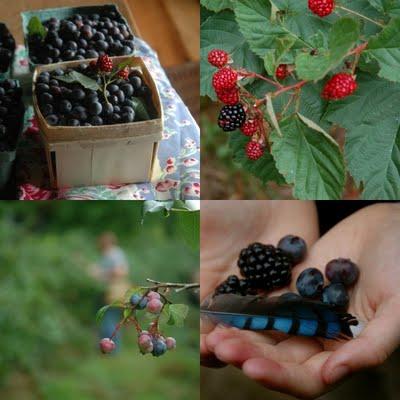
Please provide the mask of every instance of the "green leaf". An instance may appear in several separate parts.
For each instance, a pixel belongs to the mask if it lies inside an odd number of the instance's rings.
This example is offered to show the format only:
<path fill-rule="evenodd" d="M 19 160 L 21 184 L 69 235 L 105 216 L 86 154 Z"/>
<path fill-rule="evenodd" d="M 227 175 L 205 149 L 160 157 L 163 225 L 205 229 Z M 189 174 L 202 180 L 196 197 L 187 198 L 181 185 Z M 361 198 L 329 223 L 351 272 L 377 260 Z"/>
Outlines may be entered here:
<path fill-rule="evenodd" d="M 99 309 L 96 315 L 96 322 L 99 323 L 103 318 L 106 312 L 109 308 L 123 308 L 125 307 L 124 303 L 118 300 L 108 305 L 106 305 Z"/>
<path fill-rule="evenodd" d="M 342 18 L 335 23 L 330 31 L 328 49 L 319 49 L 317 56 L 309 53 L 302 53 L 297 56 L 296 61 L 296 71 L 299 78 L 305 80 L 319 80 L 324 78 L 330 71 L 338 66 L 343 60 L 356 43 L 360 34 L 359 24 L 356 20 L 349 18 Z"/>
<path fill-rule="evenodd" d="M 208 63 L 207 58 L 208 54 L 212 49 L 219 48 L 226 51 L 230 54 L 236 65 L 239 65 L 253 72 L 264 73 L 263 63 L 250 49 L 248 44 L 243 36 L 240 32 L 233 13 L 230 11 L 224 11 L 211 17 L 209 17 L 201 27 L 201 76 L 200 87 L 202 96 L 209 96 L 211 99 L 216 100 L 215 92 L 212 86 L 212 76 L 217 70 Z"/>
<path fill-rule="evenodd" d="M 55 78 L 59 80 L 67 83 L 71 83 L 76 82 L 82 85 L 84 88 L 97 91 L 101 91 L 102 90 L 99 84 L 94 80 L 85 75 L 80 73 L 76 71 L 72 71 L 66 75 L 62 76 L 56 76 Z"/>
<path fill-rule="evenodd" d="M 170 325 L 175 325 L 178 327 L 183 327 L 184 325 L 184 320 L 185 320 L 187 316 L 189 311 L 189 307 L 187 305 L 183 304 L 170 304 L 169 309 L 170 317 L 167 323 Z"/>
<path fill-rule="evenodd" d="M 133 311 L 131 308 L 125 308 L 123 312 L 123 318 L 126 319 L 128 318 L 132 315 Z"/>
<path fill-rule="evenodd" d="M 279 136 L 275 130 L 272 134 L 271 138 L 273 142 L 272 151 L 278 169 L 285 177 L 287 182 L 294 185 L 294 195 L 299 199 L 327 200 L 332 199 L 341 199 L 345 181 L 345 169 L 343 157 L 337 144 L 333 140 L 328 140 L 326 136 L 309 127 L 298 116 L 293 116 L 282 121 L 280 125 L 283 137 Z"/>
<path fill-rule="evenodd" d="M 34 35 L 40 35 L 43 39 L 46 37 L 47 33 L 46 29 L 42 23 L 39 17 L 35 16 L 34 16 L 29 20 L 28 27 L 28 34 L 29 36 Z"/>
<path fill-rule="evenodd" d="M 267 101 L 267 112 L 274 127 L 279 135 L 282 136 L 282 132 L 281 132 L 276 114 L 274 108 L 271 95 L 269 93 L 266 97 Z"/>
<path fill-rule="evenodd" d="M 200 242 L 200 211 L 177 210 L 179 211 L 173 211 L 175 219 L 176 217 L 178 227 L 180 231 L 182 239 L 194 250 L 198 250 Z"/>
<path fill-rule="evenodd" d="M 130 101 L 135 111 L 135 117 L 137 121 L 145 121 L 150 120 L 150 116 L 148 112 L 144 102 L 141 98 L 133 97 Z"/>
<path fill-rule="evenodd" d="M 232 7 L 232 1 L 230 0 L 201 0 L 201 5 L 212 11 L 217 12 L 227 9 Z"/>
<path fill-rule="evenodd" d="M 273 181 L 279 184 L 286 184 L 284 179 L 277 170 L 274 160 L 270 153 L 266 152 L 263 157 L 256 161 L 249 160 L 244 149 L 249 141 L 247 137 L 240 132 L 237 131 L 230 134 L 230 138 L 229 145 L 233 152 L 233 158 L 235 162 L 240 163 L 243 168 L 258 178 L 264 183 Z"/>
<path fill-rule="evenodd" d="M 400 62 L 400 18 L 393 18 L 390 22 L 377 36 L 370 39 L 365 53 L 368 54 L 378 62 L 380 67 L 379 76 L 391 81 L 400 82 L 400 67 L 399 69 Z"/>
<path fill-rule="evenodd" d="M 167 211 L 168 214 L 172 208 L 174 204 L 174 201 L 159 201 L 149 200 L 143 202 L 142 215 L 143 219 L 147 213 L 156 213 L 162 211 Z"/>
<path fill-rule="evenodd" d="M 294 60 L 292 56 L 289 52 L 297 40 L 292 36 L 288 35 L 287 36 L 283 36 L 277 39 L 276 48 L 277 49 L 268 51 L 264 57 L 264 62 L 265 68 L 269 74 L 269 75 L 274 76 L 277 68 L 281 63 L 289 64 L 293 63 Z"/>
<path fill-rule="evenodd" d="M 165 304 L 160 315 L 160 319 L 159 320 L 161 324 L 167 324 L 170 319 L 170 312 L 169 307 L 171 306 L 167 303 L 168 304 Z"/>
<path fill-rule="evenodd" d="M 399 117 L 400 103 L 400 84 L 395 84 L 381 79 L 373 80 L 366 74 L 360 74 L 358 79 L 359 87 L 355 94 L 340 102 L 331 103 L 327 112 L 326 119 L 347 129 L 346 139 L 345 154 L 349 170 L 357 184 L 364 186 L 363 198 L 370 200 L 395 200 L 400 198 L 400 121 Z"/>
<path fill-rule="evenodd" d="M 133 57 L 122 62 L 117 65 L 117 71 L 120 71 L 129 66 L 132 66 L 134 61 L 133 58 Z"/>

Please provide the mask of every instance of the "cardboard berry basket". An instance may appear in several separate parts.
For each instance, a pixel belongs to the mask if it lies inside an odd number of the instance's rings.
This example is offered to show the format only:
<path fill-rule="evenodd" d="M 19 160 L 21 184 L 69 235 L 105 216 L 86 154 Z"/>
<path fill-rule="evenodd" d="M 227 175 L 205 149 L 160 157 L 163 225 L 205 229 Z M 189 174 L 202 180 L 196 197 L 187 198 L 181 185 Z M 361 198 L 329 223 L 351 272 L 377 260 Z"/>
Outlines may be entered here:
<path fill-rule="evenodd" d="M 152 101 L 156 114 L 153 119 L 147 121 L 110 125 L 84 127 L 56 126 L 50 126 L 45 119 L 40 110 L 36 96 L 36 81 L 41 72 L 54 70 L 58 68 L 65 69 L 77 66 L 82 63 L 90 62 L 90 60 L 68 62 L 37 67 L 34 73 L 33 82 L 33 103 L 39 126 L 45 146 L 51 183 L 53 188 L 60 188 L 99 185 L 137 183 L 150 181 L 158 147 L 158 142 L 162 139 L 163 125 L 163 114 L 160 97 L 157 87 L 150 73 L 140 57 L 115 57 L 111 59 L 116 65 L 131 58 L 131 67 L 141 71 L 144 82 L 152 91 Z"/>
<path fill-rule="evenodd" d="M 131 34 L 135 36 L 136 32 L 134 21 L 130 24 L 120 11 L 117 5 L 113 4 L 107 4 L 105 5 L 93 6 L 73 7 L 53 8 L 38 10 L 28 11 L 21 13 L 23 34 L 26 48 L 29 49 L 28 42 L 28 25 L 31 18 L 36 16 L 43 22 L 53 17 L 60 19 L 65 19 L 77 14 L 84 15 L 82 16 L 93 14 L 95 13 L 102 14 L 108 11 L 112 11 L 116 12 L 127 26 Z M 29 66 L 32 73 L 38 65 L 33 63 L 29 56 Z"/>

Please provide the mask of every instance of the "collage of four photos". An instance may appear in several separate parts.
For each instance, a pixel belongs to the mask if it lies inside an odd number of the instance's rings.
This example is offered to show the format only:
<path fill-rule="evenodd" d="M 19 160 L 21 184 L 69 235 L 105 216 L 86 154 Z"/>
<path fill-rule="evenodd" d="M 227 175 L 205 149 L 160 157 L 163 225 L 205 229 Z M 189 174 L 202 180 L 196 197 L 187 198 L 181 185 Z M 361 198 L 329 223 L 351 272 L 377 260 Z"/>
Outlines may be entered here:
<path fill-rule="evenodd" d="M 125 398 L 140 400 L 229 400 L 364 399 L 398 400 L 400 393 L 400 273 L 400 0 L 0 0 L 0 295 L 0 399 L 13 400 L 111 400 Z"/>

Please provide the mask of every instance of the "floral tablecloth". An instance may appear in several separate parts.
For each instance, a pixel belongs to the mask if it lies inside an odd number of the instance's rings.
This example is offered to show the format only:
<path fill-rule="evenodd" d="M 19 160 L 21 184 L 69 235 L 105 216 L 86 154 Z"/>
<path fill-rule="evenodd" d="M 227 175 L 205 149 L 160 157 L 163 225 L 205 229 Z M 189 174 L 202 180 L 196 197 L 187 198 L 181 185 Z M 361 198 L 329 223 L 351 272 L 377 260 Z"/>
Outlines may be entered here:
<path fill-rule="evenodd" d="M 50 190 L 47 164 L 43 146 L 33 111 L 32 106 L 28 106 L 28 122 L 19 146 L 17 156 L 17 179 L 20 191 L 20 200 L 145 200 L 199 199 L 200 195 L 200 135 L 199 128 L 185 105 L 177 93 L 173 88 L 154 51 L 142 39 L 136 39 L 136 55 L 141 56 L 154 77 L 160 92 L 165 116 L 163 138 L 160 144 L 155 169 L 153 175 L 152 183 L 135 184 L 119 186 L 103 186 L 72 188 L 56 191 Z M 22 46 L 18 46 L 17 55 L 13 70 L 13 76 L 25 82 L 29 91 L 30 79 L 26 49 Z M 29 96 L 26 103 L 30 102 Z"/>

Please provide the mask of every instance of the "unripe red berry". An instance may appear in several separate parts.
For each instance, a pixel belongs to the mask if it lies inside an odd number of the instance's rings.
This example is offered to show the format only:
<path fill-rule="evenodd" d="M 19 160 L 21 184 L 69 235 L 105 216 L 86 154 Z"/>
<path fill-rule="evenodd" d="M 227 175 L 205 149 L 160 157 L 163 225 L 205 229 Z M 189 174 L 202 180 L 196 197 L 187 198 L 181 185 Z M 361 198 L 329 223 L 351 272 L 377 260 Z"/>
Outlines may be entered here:
<path fill-rule="evenodd" d="M 354 78 L 351 74 L 347 73 L 340 73 L 333 76 L 326 84 L 324 88 L 322 93 L 322 97 L 327 100 L 338 100 L 346 97 L 352 94 L 356 90 L 358 86 Z"/>
<path fill-rule="evenodd" d="M 103 354 L 107 354 L 112 352 L 115 348 L 116 346 L 114 342 L 109 338 L 104 338 L 100 341 L 99 345 L 100 349 Z"/>
<path fill-rule="evenodd" d="M 246 147 L 246 151 L 247 157 L 251 160 L 255 161 L 262 157 L 264 154 L 264 147 L 259 143 L 254 141 L 250 141 L 247 145 Z"/>
<path fill-rule="evenodd" d="M 277 69 L 276 72 L 276 77 L 278 80 L 282 80 L 286 79 L 289 74 L 289 72 L 287 64 L 280 64 Z"/>
<path fill-rule="evenodd" d="M 241 130 L 244 135 L 250 137 L 252 136 L 258 131 L 259 127 L 259 121 L 257 120 L 247 120 L 242 127 Z"/>
<path fill-rule="evenodd" d="M 229 56 L 228 53 L 223 50 L 215 49 L 211 51 L 210 51 L 208 55 L 208 60 L 210 64 L 218 68 L 222 68 L 222 67 L 226 66 L 229 60 Z"/>
<path fill-rule="evenodd" d="M 151 313 L 158 314 L 161 310 L 163 306 L 163 303 L 158 299 L 151 299 L 147 304 L 146 310 Z"/>
<path fill-rule="evenodd" d="M 217 91 L 228 90 L 233 89 L 236 85 L 238 78 L 238 74 L 236 71 L 229 67 L 224 67 L 216 72 L 213 77 L 212 83 L 215 90 Z"/>
<path fill-rule="evenodd" d="M 150 291 L 147 295 L 147 296 L 149 300 L 155 299 L 159 299 L 158 300 L 160 299 L 160 295 L 159 293 L 154 291 Z"/>
<path fill-rule="evenodd" d="M 118 73 L 118 77 L 124 80 L 128 80 L 129 76 L 129 69 L 130 68 L 126 67 L 125 68 L 119 71 Z"/>
<path fill-rule="evenodd" d="M 97 65 L 101 72 L 111 72 L 113 69 L 113 62 L 111 58 L 107 55 L 103 55 L 98 58 Z"/>
<path fill-rule="evenodd" d="M 216 93 L 218 98 L 223 104 L 228 105 L 235 105 L 239 103 L 240 99 L 239 93 L 239 89 L 235 86 L 234 88 L 227 90 L 216 90 Z"/>
<path fill-rule="evenodd" d="M 138 345 L 140 350 L 142 354 L 151 353 L 153 350 L 153 340 L 152 336 L 147 333 L 143 333 L 143 331 L 139 336 L 138 341 Z"/>
<path fill-rule="evenodd" d="M 333 11 L 335 7 L 335 3 L 334 0 L 309 0 L 308 2 L 308 6 L 311 11 L 315 14 L 321 17 L 324 17 L 330 15 Z"/>
<path fill-rule="evenodd" d="M 171 337 L 167 337 L 166 340 L 166 345 L 168 350 L 172 350 L 176 348 L 176 342 L 175 338 Z"/>

